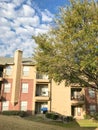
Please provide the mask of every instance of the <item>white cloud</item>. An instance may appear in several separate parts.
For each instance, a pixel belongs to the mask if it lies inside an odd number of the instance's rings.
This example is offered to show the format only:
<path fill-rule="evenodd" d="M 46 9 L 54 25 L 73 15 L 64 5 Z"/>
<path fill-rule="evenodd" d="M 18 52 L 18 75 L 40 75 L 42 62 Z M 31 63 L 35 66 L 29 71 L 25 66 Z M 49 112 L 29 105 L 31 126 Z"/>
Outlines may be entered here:
<path fill-rule="evenodd" d="M 12 0 L 13 3 L 17 6 L 21 5 L 25 0 Z"/>
<path fill-rule="evenodd" d="M 0 27 L 5 26 L 11 25 L 10 24 L 6 18 L 2 17 L 0 17 Z"/>
<path fill-rule="evenodd" d="M 24 53 L 23 51 L 24 56 L 28 56 L 28 57 L 32 56 L 33 51 L 35 46 L 36 46 L 34 40 L 32 39 L 32 35 L 38 35 L 38 33 L 46 33 L 49 29 L 49 24 L 52 20 L 53 15 L 47 10 L 42 11 L 41 13 L 41 10 L 39 15 L 38 11 L 39 13 L 39 7 L 37 13 L 33 7 L 32 9 L 32 5 L 31 0 L 8 0 L 0 0 L 0 54 L 3 56 L 11 56 L 15 55 L 13 54 L 16 49 L 20 49 L 24 51 Z M 42 17 L 42 21 L 41 21 L 40 17 L 41 19 Z M 43 21 L 45 23 L 41 23 Z"/>
<path fill-rule="evenodd" d="M 36 16 L 30 17 L 19 17 L 16 19 L 19 24 L 20 22 L 20 25 L 28 25 L 33 26 L 31 25 L 37 26 L 38 25 L 40 21 L 38 16 L 34 15 Z"/>
<path fill-rule="evenodd" d="M 27 17 L 31 16 L 35 14 L 35 10 L 29 6 L 27 5 L 23 5 L 23 8 L 24 16 L 28 16 Z"/>
<path fill-rule="evenodd" d="M 42 15 L 42 21 L 45 22 L 51 22 L 53 17 L 53 16 L 46 8 L 45 11 L 41 13 Z"/>
<path fill-rule="evenodd" d="M 16 13 L 14 9 L 15 5 L 12 3 L 3 3 L 5 2 L 2 3 L 1 1 L 0 6 L 0 16 L 8 18 L 14 18 L 16 15 Z"/>

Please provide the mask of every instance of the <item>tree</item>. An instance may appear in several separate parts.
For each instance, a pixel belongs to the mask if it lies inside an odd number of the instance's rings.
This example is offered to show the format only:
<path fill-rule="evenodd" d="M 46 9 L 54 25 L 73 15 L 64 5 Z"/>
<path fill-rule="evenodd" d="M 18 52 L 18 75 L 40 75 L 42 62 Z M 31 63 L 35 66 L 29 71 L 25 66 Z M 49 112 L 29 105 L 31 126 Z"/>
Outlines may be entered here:
<path fill-rule="evenodd" d="M 48 33 L 44 34 L 40 34 L 37 36 L 33 36 L 37 44 L 37 48 L 34 55 L 38 69 L 42 72 L 46 73 L 57 82 L 60 82 L 65 80 L 67 84 L 76 83 L 80 84 L 81 86 L 90 87 L 97 89 L 98 89 L 98 6 L 97 2 L 86 0 L 71 0 L 69 6 L 61 7 L 58 15 L 56 16 L 55 21 L 54 27 L 51 27 L 51 28 Z"/>

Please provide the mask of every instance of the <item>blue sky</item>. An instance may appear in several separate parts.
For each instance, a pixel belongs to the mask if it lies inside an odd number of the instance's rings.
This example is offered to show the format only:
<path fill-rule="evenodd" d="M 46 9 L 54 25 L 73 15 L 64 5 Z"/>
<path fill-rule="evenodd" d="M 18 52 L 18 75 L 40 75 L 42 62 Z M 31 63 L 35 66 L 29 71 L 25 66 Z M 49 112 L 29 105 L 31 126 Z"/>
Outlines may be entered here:
<path fill-rule="evenodd" d="M 66 4 L 68 4 L 68 0 L 0 0 L 0 56 L 13 56 L 15 51 L 15 50 L 20 49 L 23 51 L 23 56 L 26 57 L 31 57 L 34 49 L 36 45 L 35 44 L 34 40 L 32 39 L 32 35 L 37 35 L 40 33 L 45 33 L 48 31 L 51 24 L 53 20 L 54 15 L 58 12 L 58 7 L 63 6 Z"/>

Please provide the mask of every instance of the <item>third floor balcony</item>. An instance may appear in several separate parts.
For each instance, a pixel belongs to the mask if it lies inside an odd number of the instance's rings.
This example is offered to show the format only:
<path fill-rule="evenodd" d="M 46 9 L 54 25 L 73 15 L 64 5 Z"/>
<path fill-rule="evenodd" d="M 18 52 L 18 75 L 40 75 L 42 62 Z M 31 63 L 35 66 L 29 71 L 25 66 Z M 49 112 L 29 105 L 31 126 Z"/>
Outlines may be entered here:
<path fill-rule="evenodd" d="M 46 83 L 50 82 L 50 81 L 47 75 L 45 75 L 37 73 L 36 75 L 36 79 L 37 83 Z"/>

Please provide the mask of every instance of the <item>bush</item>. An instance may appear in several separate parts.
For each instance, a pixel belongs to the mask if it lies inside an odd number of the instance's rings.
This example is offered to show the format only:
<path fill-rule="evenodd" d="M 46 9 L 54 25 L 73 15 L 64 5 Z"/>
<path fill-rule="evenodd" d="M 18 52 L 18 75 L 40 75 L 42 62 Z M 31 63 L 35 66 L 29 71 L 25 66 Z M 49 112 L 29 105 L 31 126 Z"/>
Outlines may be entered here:
<path fill-rule="evenodd" d="M 55 113 L 46 113 L 46 117 L 50 119 L 57 120 L 59 117 L 60 116 Z"/>
<path fill-rule="evenodd" d="M 52 117 L 53 120 L 56 120 L 60 117 L 56 114 L 53 114 Z"/>
<path fill-rule="evenodd" d="M 98 113 L 95 113 L 93 117 L 95 120 L 98 120 Z"/>
<path fill-rule="evenodd" d="M 91 116 L 89 114 L 85 114 L 84 117 L 84 119 L 91 119 Z"/>
<path fill-rule="evenodd" d="M 3 111 L 2 113 L 3 115 L 7 115 L 10 116 L 10 115 L 23 117 L 27 115 L 28 114 L 24 111 L 19 111 L 14 110 L 10 111 Z"/>
<path fill-rule="evenodd" d="M 67 116 L 63 118 L 63 121 L 68 122 L 73 121 L 73 117 L 71 116 Z"/>
<path fill-rule="evenodd" d="M 45 116 L 50 119 L 51 119 L 52 115 L 52 113 L 46 113 L 46 115 Z"/>

